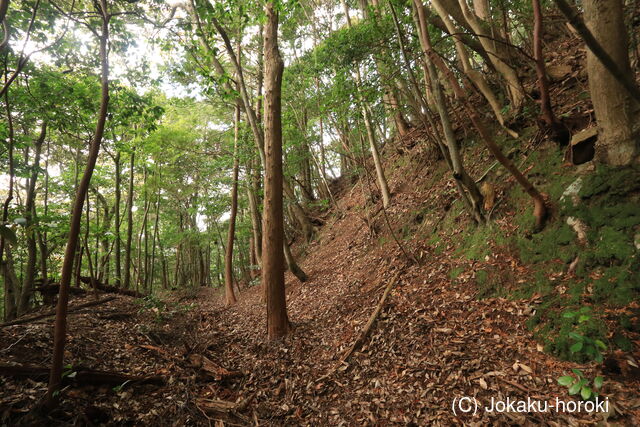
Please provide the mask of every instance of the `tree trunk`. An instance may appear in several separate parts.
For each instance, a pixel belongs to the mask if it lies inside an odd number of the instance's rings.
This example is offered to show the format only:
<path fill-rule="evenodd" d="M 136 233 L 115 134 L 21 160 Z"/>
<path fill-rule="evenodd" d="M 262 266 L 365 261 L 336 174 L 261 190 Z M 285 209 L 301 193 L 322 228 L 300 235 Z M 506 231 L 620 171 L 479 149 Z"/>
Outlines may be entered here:
<path fill-rule="evenodd" d="M 114 158 L 115 166 L 115 209 L 115 286 L 120 288 L 121 282 L 121 247 L 120 224 L 120 213 L 121 191 L 121 164 L 120 160 L 121 154 L 119 150 Z"/>
<path fill-rule="evenodd" d="M 43 286 L 48 283 L 48 259 L 49 253 L 47 247 L 47 234 L 46 230 L 38 233 L 38 244 L 40 252 L 40 267 Z M 43 208 L 45 218 L 48 214 L 49 184 L 49 175 L 48 170 L 50 154 L 50 142 L 47 142 L 47 151 L 44 172 L 45 175 L 44 180 L 44 193 Z"/>
<path fill-rule="evenodd" d="M 77 245 L 80 230 L 83 204 L 88 191 L 91 179 L 98 155 L 104 131 L 109 101 L 109 84 L 108 75 L 109 71 L 108 52 L 109 24 L 110 16 L 107 9 L 107 0 L 100 0 L 99 12 L 102 18 L 100 40 L 101 84 L 101 97 L 100 108 L 94 136 L 90 146 L 87 164 L 75 196 L 68 239 L 62 268 L 54 331 L 52 362 L 48 387 L 46 398 L 47 406 L 52 407 L 56 406 L 58 394 L 61 385 L 67 322 L 67 312 L 73 260 Z"/>
<path fill-rule="evenodd" d="M 530 196 L 534 203 L 535 230 L 539 230 L 543 228 L 548 213 L 545 201 L 542 195 L 504 154 L 496 143 L 484 124 L 483 121 L 473 108 L 472 104 L 468 102 L 467 95 L 458 84 L 452 72 L 435 52 L 433 51 L 429 37 L 428 32 L 424 31 L 427 22 L 423 19 L 424 15 L 420 16 L 419 1 L 415 0 L 417 4 L 421 29 L 420 33 L 421 37 L 421 44 L 425 53 L 433 63 L 439 67 L 442 74 L 448 78 L 460 102 L 478 131 L 483 141 L 495 158 L 513 175 L 516 180 Z"/>
<path fill-rule="evenodd" d="M 26 242 L 28 258 L 23 280 L 23 284 L 18 305 L 18 315 L 25 313 L 29 308 L 29 304 L 33 289 L 33 285 L 35 280 L 37 260 L 36 221 L 35 201 L 36 195 L 36 186 L 40 161 L 42 146 L 46 137 L 47 129 L 47 123 L 43 122 L 41 126 L 40 134 L 34 145 L 34 161 L 30 178 L 25 205 L 25 217 L 27 221 L 25 225 L 25 229 L 27 237 Z"/>
<path fill-rule="evenodd" d="M 131 255 L 133 231 L 133 213 L 134 179 L 135 155 L 135 149 L 132 149 L 130 156 L 130 164 L 129 185 L 127 199 L 127 235 L 125 247 L 124 274 L 124 288 L 129 289 L 131 285 Z"/>
<path fill-rule="evenodd" d="M 459 61 L 465 74 L 487 101 L 499 122 L 511 136 L 516 137 L 518 136 L 515 132 L 506 127 L 505 120 L 502 111 L 502 105 L 482 74 L 471 66 L 470 59 L 462 40 L 460 32 L 449 16 L 453 10 L 461 11 L 455 2 L 455 0 L 446 2 L 442 0 L 433 0 L 432 4 L 449 30 L 450 33 L 455 34 L 453 37 Z M 414 0 L 414 1 L 421 24 L 426 27 L 426 16 L 425 7 L 421 0 Z"/>
<path fill-rule="evenodd" d="M 516 70 L 508 63 L 509 57 L 507 46 L 503 43 L 496 43 L 497 34 L 492 34 L 490 25 L 481 19 L 473 12 L 469 8 L 465 0 L 458 0 L 460 8 L 467 22 L 478 36 L 480 42 L 489 55 L 490 60 L 497 71 L 502 75 L 505 80 L 508 95 L 511 101 L 512 111 L 519 112 L 521 109 L 525 100 L 525 93 Z"/>
<path fill-rule="evenodd" d="M 361 82 L 361 77 L 359 65 L 356 68 L 356 86 L 358 93 L 358 97 L 361 104 L 362 112 L 368 140 L 376 171 L 376 174 L 383 202 L 383 207 L 386 208 L 390 205 L 390 193 L 384 171 L 375 139 L 375 132 L 368 108 L 361 96 L 360 92 Z M 342 5 L 347 19 L 347 24 L 350 29 L 352 26 L 351 18 L 349 17 L 348 6 L 345 0 L 341 0 Z"/>
<path fill-rule="evenodd" d="M 233 162 L 231 200 L 231 209 L 229 221 L 229 225 L 225 258 L 225 301 L 226 305 L 231 305 L 237 302 L 233 287 L 233 251 L 235 235 L 235 226 L 237 214 L 238 202 L 238 179 L 239 169 L 238 146 L 240 118 L 240 108 L 238 103 L 236 103 L 234 114 L 234 139 Z"/>
<path fill-rule="evenodd" d="M 589 48 L 587 54 L 587 67 L 590 91 L 599 128 L 599 136 L 596 145 L 596 156 L 601 162 L 612 165 L 628 165 L 638 161 L 640 153 L 640 140 L 633 128 L 638 116 L 638 103 L 633 100 L 629 93 L 624 87 L 601 62 Z M 622 0 L 585 0 L 583 4 L 586 24 L 601 47 L 606 47 L 606 51 L 622 74 L 633 78 L 628 51 L 628 36 L 626 30 Z"/>
<path fill-rule="evenodd" d="M 286 335 L 290 329 L 286 306 L 286 297 L 284 277 L 284 261 L 283 246 L 284 242 L 283 199 L 282 144 L 281 111 L 281 88 L 284 65 L 278 47 L 278 15 L 274 8 L 274 2 L 270 1 L 265 4 L 266 20 L 264 27 L 264 59 L 265 65 L 264 78 L 265 86 L 264 109 L 265 145 L 265 168 L 263 242 L 263 266 L 262 279 L 267 301 L 267 329 L 269 339 L 277 339 Z"/>
<path fill-rule="evenodd" d="M 0 265 L 4 280 L 4 320 L 10 320 L 16 317 L 16 296 L 15 292 L 17 284 L 17 280 L 12 280 L 15 273 L 12 261 L 10 257 L 11 252 L 6 238 L 3 235 L 0 239 Z M 9 186 L 7 196 L 3 204 L 2 221 L 2 225 L 8 221 L 9 207 L 14 196 L 15 171 L 14 158 L 14 131 L 10 105 L 6 91 L 4 95 L 7 118 L 8 144 Z M 5 251 L 7 255 L 4 260 Z"/>
<path fill-rule="evenodd" d="M 291 251 L 290 246 L 285 239 L 283 246 L 284 253 L 287 266 L 289 270 L 301 282 L 305 282 L 309 279 L 307 275 L 297 263 Z"/>
<path fill-rule="evenodd" d="M 536 65 L 536 70 L 538 81 L 538 86 L 540 93 L 540 103 L 542 118 L 547 127 L 552 131 L 552 139 L 562 145 L 566 145 L 569 141 L 571 135 L 569 131 L 557 118 L 553 112 L 549 90 L 549 85 L 546 72 L 546 69 L 542 46 L 543 30 L 543 16 L 540 3 L 540 0 L 532 0 L 533 13 L 534 17 L 533 46 Z"/>
<path fill-rule="evenodd" d="M 252 224 L 252 231 L 254 242 L 254 255 L 257 265 L 261 265 L 262 261 L 262 220 L 259 208 L 259 202 L 258 197 L 260 189 L 260 175 L 258 169 L 260 167 L 255 165 L 253 159 L 250 162 L 250 166 L 252 166 L 247 174 L 251 184 L 247 186 L 247 194 L 248 198 Z"/>

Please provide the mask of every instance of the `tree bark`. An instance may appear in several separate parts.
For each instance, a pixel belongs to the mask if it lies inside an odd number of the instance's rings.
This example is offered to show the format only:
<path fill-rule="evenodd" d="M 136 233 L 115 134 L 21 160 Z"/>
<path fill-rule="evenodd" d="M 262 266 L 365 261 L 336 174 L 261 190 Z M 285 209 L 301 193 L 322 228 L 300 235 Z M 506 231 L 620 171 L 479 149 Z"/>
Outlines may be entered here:
<path fill-rule="evenodd" d="M 114 158 L 115 166 L 115 243 L 115 286 L 120 288 L 121 282 L 121 250 L 120 221 L 121 184 L 121 160 L 120 162 L 121 154 L 119 150 Z"/>
<path fill-rule="evenodd" d="M 263 270 L 262 279 L 267 301 L 267 330 L 269 339 L 277 339 L 286 335 L 290 328 L 286 305 L 286 297 L 284 277 L 284 258 L 283 249 L 284 239 L 283 206 L 282 139 L 281 118 L 281 88 L 284 65 L 278 47 L 278 15 L 271 0 L 265 4 L 266 19 L 263 36 L 264 42 L 264 79 L 265 85 L 264 108 L 265 142 L 265 184 L 263 236 Z"/>
<path fill-rule="evenodd" d="M 569 131 L 557 118 L 553 112 L 549 90 L 549 85 L 546 72 L 546 69 L 542 46 L 543 30 L 543 16 L 540 3 L 540 0 L 532 0 L 533 13 L 534 17 L 533 45 L 540 96 L 540 106 L 543 120 L 552 133 L 552 138 L 561 145 L 566 145 L 569 141 L 571 135 Z"/>
<path fill-rule="evenodd" d="M 34 161 L 28 187 L 25 205 L 25 217 L 27 221 L 25 225 L 25 229 L 27 237 L 26 242 L 28 257 L 23 279 L 23 283 L 18 306 L 18 315 L 25 313 L 29 308 L 29 304 L 33 291 L 33 285 L 35 280 L 37 260 L 36 221 L 35 201 L 36 195 L 36 187 L 42 147 L 47 133 L 47 123 L 43 122 L 41 126 L 40 133 L 34 145 Z"/>
<path fill-rule="evenodd" d="M 109 23 L 110 17 L 107 7 L 107 0 L 100 0 L 99 14 L 101 15 L 101 30 L 99 44 L 99 53 L 101 65 L 101 95 L 100 110 L 98 116 L 95 133 L 91 143 L 84 173 L 77 190 L 74 202 L 68 239 L 61 273 L 60 288 L 57 305 L 52 358 L 52 362 L 46 399 L 47 406 L 51 408 L 56 406 L 58 394 L 61 385 L 67 322 L 67 314 L 69 294 L 74 255 L 77 247 L 80 230 L 83 204 L 88 191 L 91 179 L 98 155 L 105 127 L 109 102 L 109 70 L 108 53 Z"/>
<path fill-rule="evenodd" d="M 134 187 L 135 150 L 133 148 L 130 155 L 130 162 L 129 183 L 127 199 L 127 235 L 125 247 L 124 274 L 124 288 L 128 290 L 131 286 L 131 255 L 133 231 L 133 209 Z"/>
<path fill-rule="evenodd" d="M 590 48 L 587 52 L 587 67 L 590 92 L 599 128 L 599 135 L 596 145 L 596 156 L 601 162 L 615 166 L 628 165 L 640 161 L 640 139 L 634 129 L 637 120 L 639 103 L 633 99 L 628 90 L 624 86 L 601 61 Z M 583 4 L 586 24 L 601 47 L 606 47 L 606 52 L 613 61 L 621 74 L 628 80 L 633 80 L 633 74 L 630 64 L 628 50 L 628 36 L 626 30 L 622 0 L 585 0 Z"/>
<path fill-rule="evenodd" d="M 227 306 L 236 303 L 236 297 L 233 288 L 233 251 L 235 235 L 235 229 L 238 205 L 238 179 L 239 169 L 238 146 L 240 118 L 240 107 L 237 102 L 234 111 L 234 139 L 233 162 L 232 178 L 231 199 L 231 209 L 229 221 L 229 225 L 225 258 L 225 302 Z"/>
<path fill-rule="evenodd" d="M 0 263 L 4 280 L 4 320 L 9 320 L 15 318 L 17 314 L 16 293 L 17 279 L 13 280 L 15 276 L 15 272 L 11 258 L 10 248 L 6 238 L 3 235 L 0 239 Z M 2 224 L 6 224 L 8 219 L 9 207 L 14 197 L 15 169 L 14 160 L 14 151 L 15 147 L 14 140 L 14 130 L 10 104 L 6 91 L 4 95 L 5 103 L 5 108 L 7 116 L 8 144 L 9 186 L 7 196 L 3 205 L 2 220 Z M 6 260 L 4 257 L 6 251 Z"/>

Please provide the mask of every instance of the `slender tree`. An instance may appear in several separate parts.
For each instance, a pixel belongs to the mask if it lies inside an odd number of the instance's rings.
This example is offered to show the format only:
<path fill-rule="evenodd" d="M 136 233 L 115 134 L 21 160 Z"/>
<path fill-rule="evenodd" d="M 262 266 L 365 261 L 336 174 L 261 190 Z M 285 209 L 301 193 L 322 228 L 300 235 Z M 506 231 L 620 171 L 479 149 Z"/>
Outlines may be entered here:
<path fill-rule="evenodd" d="M 96 11 L 100 18 L 101 24 L 100 32 L 93 31 L 99 38 L 99 55 L 101 67 L 101 91 L 100 106 L 94 135 L 89 150 L 86 166 L 81 180 L 78 186 L 73 204 L 69 234 L 61 274 L 54 332 L 52 362 L 46 399 L 47 406 L 52 407 L 56 405 L 62 379 L 62 373 L 67 322 L 67 312 L 69 296 L 69 291 L 74 257 L 78 243 L 81 225 L 83 204 L 87 194 L 102 140 L 106 122 L 109 102 L 109 60 L 108 56 L 109 24 L 111 17 L 108 8 L 107 0 L 100 0 L 96 5 Z"/>
<path fill-rule="evenodd" d="M 263 36 L 264 44 L 264 74 L 265 90 L 264 103 L 265 155 L 263 242 L 262 259 L 263 266 L 262 279 L 267 301 L 267 331 L 269 339 L 277 339 L 286 335 L 290 327 L 287 313 L 284 274 L 284 259 L 283 248 L 284 240 L 282 170 L 281 88 L 284 65 L 278 47 L 278 15 L 273 1 L 268 1 L 265 6 L 266 19 Z"/>

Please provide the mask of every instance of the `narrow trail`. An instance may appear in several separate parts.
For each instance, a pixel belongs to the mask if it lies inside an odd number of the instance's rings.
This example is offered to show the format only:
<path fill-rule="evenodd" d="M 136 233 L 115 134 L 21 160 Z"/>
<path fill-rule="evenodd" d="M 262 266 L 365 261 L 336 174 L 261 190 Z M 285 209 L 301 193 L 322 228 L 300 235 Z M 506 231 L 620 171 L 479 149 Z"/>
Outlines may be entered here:
<path fill-rule="evenodd" d="M 166 385 L 72 386 L 64 390 L 61 408 L 50 415 L 49 422 L 79 425 L 107 424 L 186 425 L 233 425 L 536 425 L 577 425 L 601 421 L 603 414 L 575 413 L 499 413 L 482 410 L 494 400 L 533 399 L 555 403 L 555 399 L 574 401 L 556 379 L 578 366 L 591 376 L 595 368 L 560 361 L 544 353 L 525 325 L 539 300 L 480 299 L 474 276 L 480 262 L 453 255 L 451 251 L 437 252 L 419 238 L 403 242 L 421 263 L 410 265 L 395 242 L 376 239 L 372 229 L 382 229 L 380 214 L 367 225 L 360 207 L 366 205 L 364 195 L 353 189 L 339 200 L 343 215 L 329 217 L 315 239 L 300 253 L 301 264 L 311 279 L 303 285 L 287 272 L 288 311 L 295 330 L 282 342 L 268 342 L 265 331 L 265 307 L 260 286 L 242 290 L 237 304 L 226 308 L 220 290 L 201 288 L 169 293 L 165 299 L 138 300 L 123 296 L 99 306 L 88 308 L 70 316 L 69 341 L 66 359 L 75 365 L 135 375 L 163 375 Z M 0 328 L 2 362 L 48 366 L 50 360 L 51 318 L 33 323 Z M 46 378 L 23 381 L 0 376 L 0 418 L 4 424 L 34 424 L 25 413 L 44 392 Z M 639 381 L 609 376 L 602 391 L 628 426 L 640 417 Z M 390 279 L 399 273 L 399 277 L 367 339 L 349 360 L 336 370 L 337 363 L 361 333 Z M 415 206 L 431 197 L 423 190 L 402 191 L 403 183 L 395 182 L 395 200 L 388 212 L 391 218 L 402 218 L 409 206 Z M 527 281 L 529 272 L 509 253 L 493 252 L 484 261 Z M 452 412 L 453 399 L 467 396 L 476 399 L 480 407 L 475 415 Z M 439 220 L 437 212 L 422 219 L 430 227 Z M 72 305 L 93 299 L 93 295 L 75 300 Z M 450 273 L 455 267 L 462 272 L 453 280 Z M 404 188 L 421 189 L 417 183 L 408 183 Z"/>

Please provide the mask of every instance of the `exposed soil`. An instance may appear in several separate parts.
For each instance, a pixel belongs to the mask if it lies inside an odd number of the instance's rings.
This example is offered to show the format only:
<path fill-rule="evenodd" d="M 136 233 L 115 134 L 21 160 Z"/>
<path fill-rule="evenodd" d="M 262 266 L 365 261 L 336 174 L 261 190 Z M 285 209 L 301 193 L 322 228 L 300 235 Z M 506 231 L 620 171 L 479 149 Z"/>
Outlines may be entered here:
<path fill-rule="evenodd" d="M 366 226 L 362 185 L 358 184 L 340 200 L 341 218 L 331 217 L 308 248 L 302 265 L 311 279 L 302 285 L 287 273 L 289 313 L 295 331 L 282 342 L 267 342 L 265 335 L 265 313 L 259 286 L 243 291 L 236 306 L 226 308 L 216 290 L 204 288 L 171 295 L 165 307 L 158 302 L 144 306 L 138 301 L 125 296 L 71 315 L 66 360 L 72 364 L 136 375 L 163 375 L 167 385 L 69 386 L 63 391 L 61 408 L 48 416 L 51 423 L 82 425 L 105 424 L 116 425 L 206 425 L 218 422 L 245 425 L 435 425 L 468 424 L 515 425 L 531 424 L 568 425 L 591 424 L 609 415 L 624 426 L 640 418 L 640 381 L 632 378 L 607 379 L 602 392 L 615 410 L 608 414 L 531 413 L 491 413 L 481 410 L 474 416 L 451 412 L 454 397 L 473 396 L 483 405 L 494 399 L 574 400 L 555 380 L 577 366 L 544 354 L 524 324 L 535 308 L 536 300 L 478 299 L 474 276 L 477 262 L 455 256 L 450 250 L 437 255 L 420 239 L 402 240 L 403 246 L 420 264 L 410 262 L 385 229 L 384 213 L 369 205 L 372 227 Z M 49 366 L 52 319 L 0 329 L 1 362 Z M 18 380 L 0 376 L 0 411 L 4 424 L 33 423 L 35 418 L 24 417 L 46 390 L 45 380 Z M 421 191 L 421 179 L 408 185 L 395 179 L 394 203 L 387 213 L 392 227 L 398 226 L 411 207 L 423 203 L 443 203 L 446 192 Z M 358 336 L 392 276 L 400 270 L 399 279 L 364 345 L 343 365 L 336 370 L 338 360 Z M 511 272 L 515 278 L 526 281 L 528 270 L 507 253 L 495 253 L 484 261 Z M 207 411 L 209 399 L 237 402 L 249 398 L 246 407 L 223 412 Z M 219 366 L 219 376 L 193 366 L 193 355 L 202 355 Z M 437 210 L 421 219 L 428 227 L 439 220 Z M 453 267 L 462 267 L 464 272 L 453 281 L 448 274 Z M 448 177 L 442 177 L 437 187 L 450 185 Z M 592 374 L 597 368 L 582 366 L 584 373 Z M 72 301 L 78 304 L 95 297 L 86 296 Z M 382 243 L 371 229 L 388 238 Z M 454 249 L 455 233 L 449 246 Z"/>
<path fill-rule="evenodd" d="M 577 402 L 556 379 L 578 367 L 591 378 L 605 367 L 564 362 L 544 353 L 525 325 L 539 301 L 537 296 L 524 300 L 480 299 L 475 272 L 488 266 L 512 288 L 532 278 L 532 273 L 511 251 L 496 247 L 481 261 L 470 260 L 454 252 L 463 229 L 470 226 L 468 214 L 458 215 L 444 242 L 445 250 L 437 254 L 421 232 L 439 227 L 448 209 L 460 209 L 453 180 L 444 171 L 418 129 L 402 140 L 386 145 L 384 155 L 393 197 L 392 206 L 384 212 L 380 200 L 370 201 L 370 194 L 376 194 L 374 180 L 363 177 L 352 185 L 344 178 L 333 183 L 340 200 L 310 245 L 296 244 L 301 264 L 311 279 L 303 285 L 287 273 L 288 310 L 294 331 L 280 343 L 266 340 L 265 306 L 259 286 L 243 290 L 236 305 L 227 308 L 217 289 L 201 288 L 168 294 L 160 301 L 141 302 L 126 296 L 71 314 L 66 355 L 67 375 L 73 376 L 74 365 L 141 376 L 160 375 L 166 379 L 166 385 L 123 384 L 117 387 L 70 384 L 61 393 L 61 408 L 43 417 L 31 411 L 46 389 L 46 378 L 22 379 L 0 376 L 0 425 L 224 425 L 552 425 L 556 426 L 606 423 L 637 426 L 640 419 L 640 378 L 629 374 L 607 375 L 600 396 L 609 398 L 610 412 L 491 413 L 480 408 L 476 414 L 453 413 L 454 398 L 473 397 L 482 407 L 496 400 L 532 398 L 554 404 L 557 399 Z M 0 363 L 49 366 L 52 337 L 52 318 L 0 328 Z M 574 51 L 568 61 L 553 53 L 548 64 L 569 66 L 567 73 L 554 83 L 552 94 L 573 130 L 588 127 L 592 114 L 588 101 L 575 97 L 586 83 L 579 71 L 584 54 L 571 39 L 551 52 Z M 392 276 L 400 276 L 364 344 L 344 365 L 337 362 L 358 337 Z M 464 148 L 466 157 L 479 160 L 468 167 L 473 176 L 480 176 L 493 162 L 480 147 Z M 505 204 L 497 212 L 494 225 L 506 231 L 514 231 L 513 213 Z M 539 145 L 544 136 L 536 133 L 523 142 L 523 147 Z M 498 200 L 514 182 L 505 177 L 497 191 Z M 93 295 L 72 299 L 72 305 L 90 301 Z M 461 271 L 454 279 L 449 273 L 454 269 Z M 632 336 L 636 348 L 640 348 L 638 336 Z"/>

